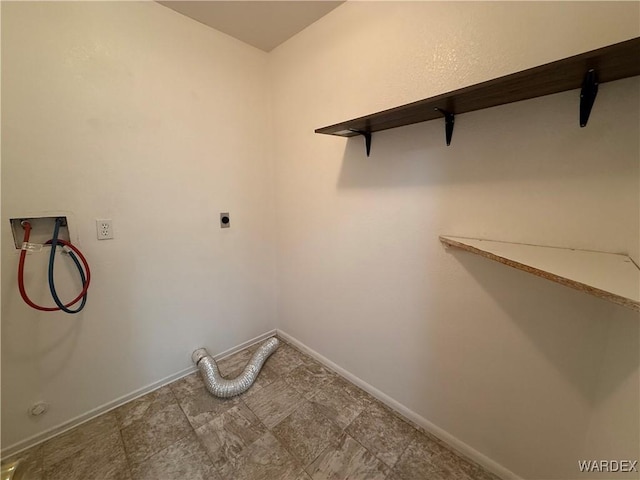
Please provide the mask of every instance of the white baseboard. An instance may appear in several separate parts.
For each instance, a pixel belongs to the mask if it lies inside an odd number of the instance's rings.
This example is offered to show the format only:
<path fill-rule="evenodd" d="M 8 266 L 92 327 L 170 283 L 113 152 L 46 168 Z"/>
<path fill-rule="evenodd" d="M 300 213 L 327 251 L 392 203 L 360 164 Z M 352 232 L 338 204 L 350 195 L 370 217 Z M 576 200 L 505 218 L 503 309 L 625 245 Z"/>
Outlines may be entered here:
<path fill-rule="evenodd" d="M 213 356 L 214 360 L 218 361 L 223 359 L 233 354 L 250 346 L 260 342 L 270 337 L 277 335 L 277 331 L 278 330 L 274 329 L 269 331 L 255 337 L 245 342 Z M 196 367 L 194 365 L 193 370 L 195 371 Z"/>
<path fill-rule="evenodd" d="M 504 480 L 522 480 L 522 478 L 488 457 L 484 455 L 459 439 L 426 419 L 366 382 L 333 362 L 282 330 L 277 329 L 277 335 L 303 352 L 307 354 L 367 392 L 420 428 L 440 439 L 454 449 Z"/>
<path fill-rule="evenodd" d="M 353 374 L 333 362 L 290 335 L 280 329 L 269 331 L 214 356 L 216 361 L 229 356 L 245 348 L 272 336 L 277 335 L 367 392 L 420 428 L 437 437 L 459 452 L 498 476 L 505 480 L 523 480 L 509 470 L 429 421 Z M 69 421 L 28 438 L 2 450 L 2 458 L 8 457 L 39 444 L 93 419 L 98 416 L 121 406 L 126 403 L 162 387 L 196 371 L 196 366 L 187 368 L 89 411 Z"/>
<path fill-rule="evenodd" d="M 197 369 L 194 365 L 148 385 L 100 406 L 59 425 L 2 449 L 1 457 L 6 458 L 52 438 L 93 419 L 96 417 L 121 406 L 126 403 L 162 387 L 196 371 Z M 276 330 L 271 330 L 220 353 L 214 356 L 215 361 L 220 360 L 256 343 L 260 342 L 269 337 L 276 335 Z"/>

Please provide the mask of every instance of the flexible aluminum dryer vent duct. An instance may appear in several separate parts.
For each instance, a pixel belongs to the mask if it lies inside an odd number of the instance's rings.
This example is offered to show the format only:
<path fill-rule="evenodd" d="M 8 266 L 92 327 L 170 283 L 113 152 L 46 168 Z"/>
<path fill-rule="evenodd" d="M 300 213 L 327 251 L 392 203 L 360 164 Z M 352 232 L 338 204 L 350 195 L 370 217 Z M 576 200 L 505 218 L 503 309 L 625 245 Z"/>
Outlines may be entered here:
<path fill-rule="evenodd" d="M 214 359 L 208 353 L 204 348 L 197 349 L 192 355 L 192 359 L 199 369 L 202 375 L 207 390 L 214 396 L 226 398 L 241 394 L 247 390 L 253 383 L 257 377 L 264 363 L 271 354 L 276 351 L 279 346 L 278 338 L 272 337 L 261 345 L 253 355 L 245 367 L 243 372 L 234 379 L 227 379 L 223 378 Z"/>

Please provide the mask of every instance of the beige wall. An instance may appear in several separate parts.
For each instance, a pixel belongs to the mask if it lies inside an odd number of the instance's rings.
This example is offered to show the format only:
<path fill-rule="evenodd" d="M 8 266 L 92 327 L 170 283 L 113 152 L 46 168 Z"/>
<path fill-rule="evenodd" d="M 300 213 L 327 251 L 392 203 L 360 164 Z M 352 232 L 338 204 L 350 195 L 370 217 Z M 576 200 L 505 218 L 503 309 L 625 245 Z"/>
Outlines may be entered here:
<path fill-rule="evenodd" d="M 267 149 L 266 54 L 152 2 L 93 2 L 2 3 L 2 442 L 4 448 L 192 366 L 189 353 L 202 344 L 218 353 L 275 327 L 275 273 L 271 170 Z M 93 278 L 86 310 L 77 316 L 33 312 L 21 302 L 15 281 L 18 256 L 7 227 L 9 217 L 68 212 L 77 243 L 91 262 Z M 46 254 L 28 257 L 29 291 L 38 302 L 50 304 L 46 287 Z M 95 218 L 113 218 L 116 239 L 97 242 Z M 40 400 L 50 402 L 50 412 L 36 420 L 25 414 L 30 403 Z M 219 229 L 219 212 L 230 211 L 233 224 L 230 230 Z M 58 266 L 59 275 L 66 273 L 63 261 Z"/>
<path fill-rule="evenodd" d="M 638 430 L 640 323 L 635 312 L 465 253 L 444 250 L 436 237 L 448 234 L 620 252 L 639 258 L 639 83 L 637 78 L 602 85 L 588 128 L 579 129 L 576 91 L 458 116 L 452 146 L 445 147 L 441 120 L 374 134 L 372 156 L 366 159 L 362 140 L 315 135 L 313 129 L 419 99 L 639 35 L 638 3 L 523 3 L 348 2 L 267 55 L 153 3 L 2 3 L 2 444 L 9 446 L 190 367 L 189 353 L 201 344 L 218 353 L 277 326 L 398 402 L 477 459 L 524 478 L 577 478 L 577 459 L 636 457 L 640 444 Z M 17 256 L 7 226 L 9 217 L 63 211 L 71 217 L 74 238 L 89 258 L 95 275 L 87 310 L 77 317 L 32 312 L 22 304 L 14 285 Z M 42 272 L 47 259 L 31 255 L 29 289 L 38 300 L 46 301 Z M 95 218 L 113 218 L 117 239 L 99 243 L 95 238 Z M 24 413 L 31 402 L 43 399 L 51 403 L 51 411 L 36 422 Z M 232 230 L 218 229 L 218 212 L 232 211 Z"/>
<path fill-rule="evenodd" d="M 459 447 L 481 459 L 482 454 L 523 478 L 577 478 L 577 459 L 637 457 L 639 420 L 638 313 L 466 253 L 444 250 L 437 235 L 445 234 L 629 253 L 638 259 L 639 177 L 639 78 L 602 85 L 587 129 L 578 127 L 578 91 L 574 91 L 458 116 L 450 148 L 444 145 L 444 121 L 435 121 L 374 134 L 371 157 L 366 159 L 362 138 L 344 139 L 313 134 L 314 129 L 638 36 L 638 3 L 524 3 L 348 2 L 272 52 L 270 59 L 277 187 L 279 274 L 279 327 L 452 436 Z M 625 355 L 616 353 L 619 338 L 626 338 Z"/>

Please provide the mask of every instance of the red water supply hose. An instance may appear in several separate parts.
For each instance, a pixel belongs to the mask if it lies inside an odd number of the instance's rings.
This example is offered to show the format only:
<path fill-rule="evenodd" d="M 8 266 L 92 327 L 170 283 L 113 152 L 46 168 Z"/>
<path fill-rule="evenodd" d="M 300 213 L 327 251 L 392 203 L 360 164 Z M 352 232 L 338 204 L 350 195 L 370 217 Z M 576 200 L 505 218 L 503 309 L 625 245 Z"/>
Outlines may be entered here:
<path fill-rule="evenodd" d="M 30 223 L 25 221 L 22 225 L 25 231 L 23 241 L 23 246 L 20 255 L 18 270 L 18 285 L 21 297 L 30 307 L 40 311 L 57 311 L 62 310 L 58 307 L 45 307 L 35 304 L 28 296 L 24 284 L 24 267 L 27 253 L 26 246 L 30 237 L 31 227 Z M 90 269 L 85 257 L 74 245 L 64 240 L 58 239 L 57 243 L 61 244 L 71 249 L 80 259 L 84 267 L 86 275 L 86 281 L 80 294 L 73 300 L 64 306 L 67 308 L 75 304 L 83 298 L 87 292 L 90 282 Z"/>

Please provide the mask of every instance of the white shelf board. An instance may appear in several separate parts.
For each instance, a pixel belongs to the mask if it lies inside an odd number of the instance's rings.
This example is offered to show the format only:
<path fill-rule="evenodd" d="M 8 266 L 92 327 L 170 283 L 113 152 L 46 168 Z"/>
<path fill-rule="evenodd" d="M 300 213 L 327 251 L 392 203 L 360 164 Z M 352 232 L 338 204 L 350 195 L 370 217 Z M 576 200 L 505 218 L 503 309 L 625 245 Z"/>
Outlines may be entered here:
<path fill-rule="evenodd" d="M 447 246 L 456 247 L 504 264 L 582 291 L 630 308 L 640 311 L 640 269 L 627 255 L 552 247 L 448 236 L 440 236 L 440 240 Z"/>

